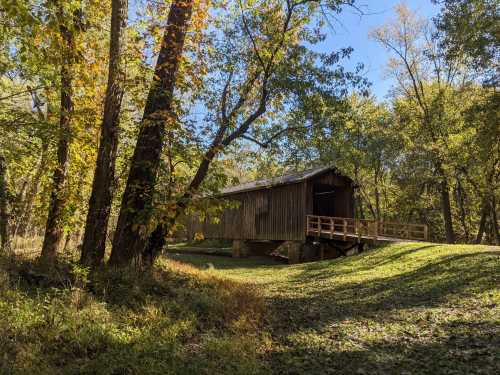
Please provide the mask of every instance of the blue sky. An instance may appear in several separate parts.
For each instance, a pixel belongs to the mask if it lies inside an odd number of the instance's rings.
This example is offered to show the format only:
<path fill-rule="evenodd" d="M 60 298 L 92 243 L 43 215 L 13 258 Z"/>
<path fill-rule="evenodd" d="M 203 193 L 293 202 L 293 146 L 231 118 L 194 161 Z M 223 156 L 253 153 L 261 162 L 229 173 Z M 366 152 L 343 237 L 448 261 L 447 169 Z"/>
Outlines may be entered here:
<path fill-rule="evenodd" d="M 370 30 L 383 24 L 395 17 L 394 7 L 403 1 L 408 6 L 422 16 L 427 17 L 432 17 L 438 13 L 439 8 L 429 0 L 355 0 L 355 4 L 366 14 L 361 15 L 354 10 L 347 8 L 338 16 L 338 20 L 332 23 L 333 29 L 327 26 L 325 30 L 329 37 L 317 48 L 323 52 L 329 52 L 351 46 L 354 50 L 350 59 L 342 62 L 345 67 L 352 70 L 359 63 L 363 63 L 365 67 L 365 75 L 372 84 L 371 91 L 379 101 L 383 101 L 394 81 L 384 75 L 386 63 L 390 54 L 379 44 L 368 37 Z M 135 0 L 130 2 L 129 17 L 134 20 L 136 10 L 143 7 L 145 0 Z"/>
<path fill-rule="evenodd" d="M 348 68 L 353 68 L 359 61 L 365 65 L 366 76 L 372 84 L 371 90 L 380 102 L 384 99 L 393 83 L 391 79 L 384 77 L 385 66 L 389 55 L 387 51 L 376 42 L 367 37 L 370 30 L 385 23 L 390 19 L 395 17 L 394 8 L 402 0 L 357 0 L 357 4 L 366 14 L 361 16 L 353 11 L 347 9 L 340 15 L 339 20 L 343 24 L 333 23 L 334 30 L 328 28 L 328 37 L 319 49 L 325 52 L 349 46 L 354 48 L 350 61 L 343 64 Z M 437 14 L 439 9 L 429 0 L 406 0 L 405 4 L 422 16 L 431 17 Z"/>

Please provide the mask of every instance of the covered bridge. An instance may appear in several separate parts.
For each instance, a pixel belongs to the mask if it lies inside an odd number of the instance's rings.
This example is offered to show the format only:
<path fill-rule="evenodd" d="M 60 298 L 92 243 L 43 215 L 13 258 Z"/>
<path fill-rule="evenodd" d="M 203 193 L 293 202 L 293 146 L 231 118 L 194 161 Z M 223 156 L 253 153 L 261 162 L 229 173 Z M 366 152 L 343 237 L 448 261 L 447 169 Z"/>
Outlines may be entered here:
<path fill-rule="evenodd" d="M 369 242 L 380 241 L 427 240 L 427 225 L 406 224 L 354 218 L 354 183 L 349 177 L 342 175 L 335 167 L 321 167 L 276 177 L 246 183 L 224 189 L 218 197 L 235 203 L 234 208 L 226 208 L 217 219 L 206 217 L 202 220 L 196 216 L 187 217 L 185 222 L 188 238 L 193 239 L 196 233 L 201 233 L 205 239 L 233 240 L 233 256 L 247 255 L 255 248 L 255 243 L 264 241 L 269 244 L 268 248 L 284 246 L 291 262 L 323 258 L 325 250 L 339 249 L 343 254 L 346 249 Z"/>
<path fill-rule="evenodd" d="M 192 239 L 196 233 L 202 233 L 205 239 L 216 239 L 233 240 L 236 248 L 243 246 L 243 241 L 272 241 L 278 243 L 286 241 L 293 241 L 297 243 L 305 243 L 308 236 L 306 219 L 308 215 L 354 218 L 354 185 L 352 180 L 332 167 L 320 167 L 271 178 L 246 183 L 223 189 L 219 197 L 236 202 L 236 208 L 229 208 L 224 210 L 216 223 L 208 217 L 201 221 L 198 217 L 194 216 L 187 218 L 186 227 L 188 237 Z"/>
<path fill-rule="evenodd" d="M 225 209 L 220 217 L 218 223 L 214 223 L 209 217 L 202 221 L 195 217 L 189 218 L 186 229 L 190 238 L 196 233 L 202 233 L 205 239 L 216 239 L 257 241 L 261 240 L 272 241 L 305 241 L 307 236 L 306 225 L 306 215 L 313 215 L 351 218 L 354 216 L 353 181 L 349 178 L 340 174 L 334 167 L 321 167 L 272 178 L 255 181 L 224 189 L 219 197 L 237 202 L 238 207 Z"/>

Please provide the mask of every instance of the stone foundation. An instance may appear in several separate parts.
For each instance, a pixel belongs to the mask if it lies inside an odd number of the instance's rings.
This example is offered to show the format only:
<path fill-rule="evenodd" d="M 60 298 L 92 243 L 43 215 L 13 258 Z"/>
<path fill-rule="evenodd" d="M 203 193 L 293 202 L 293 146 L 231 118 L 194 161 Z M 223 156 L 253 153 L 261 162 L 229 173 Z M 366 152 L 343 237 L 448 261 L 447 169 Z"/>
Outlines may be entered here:
<path fill-rule="evenodd" d="M 232 247 L 232 257 L 236 258 L 240 258 L 247 257 L 250 255 L 250 250 L 247 243 L 243 240 L 233 240 Z"/>

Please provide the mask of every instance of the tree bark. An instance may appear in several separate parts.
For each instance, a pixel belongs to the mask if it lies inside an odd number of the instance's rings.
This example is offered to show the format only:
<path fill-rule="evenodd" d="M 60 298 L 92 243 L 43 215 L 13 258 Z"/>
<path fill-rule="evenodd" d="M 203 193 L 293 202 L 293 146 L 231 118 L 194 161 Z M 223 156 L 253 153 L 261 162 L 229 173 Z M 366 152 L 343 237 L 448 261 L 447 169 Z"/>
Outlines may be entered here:
<path fill-rule="evenodd" d="M 104 257 L 107 231 L 113 196 L 119 125 L 119 116 L 124 89 L 123 52 L 125 43 L 124 36 L 127 20 L 128 0 L 112 0 L 111 28 L 109 58 L 108 78 L 101 129 L 100 141 L 86 223 L 81 256 L 81 262 L 85 265 L 94 267 L 100 264 Z"/>
<path fill-rule="evenodd" d="M 72 97 L 72 76 L 71 71 L 73 58 L 74 38 L 73 33 L 64 24 L 62 18 L 62 10 L 59 11 L 60 32 L 64 45 L 62 46 L 63 52 L 63 56 L 60 74 L 61 78 L 59 136 L 57 150 L 57 164 L 53 174 L 53 184 L 45 233 L 41 256 L 41 260 L 45 263 L 50 263 L 54 261 L 63 238 L 63 234 L 64 208 L 66 203 L 67 177 L 69 162 L 69 150 L 71 126 L 71 117 L 73 108 Z"/>
<path fill-rule="evenodd" d="M 110 259 L 110 265 L 129 265 L 136 261 L 140 263 L 148 233 L 141 232 L 141 228 L 147 224 L 151 216 L 153 196 L 162 149 L 165 130 L 165 122 L 172 120 L 172 102 L 176 76 L 182 55 L 187 27 L 192 12 L 193 0 L 174 0 L 171 5 L 166 28 L 155 70 L 155 76 L 149 92 L 141 124 L 141 128 L 132 160 L 131 167 L 123 196 Z"/>
<path fill-rule="evenodd" d="M 492 197 L 491 208 L 491 217 L 493 236 L 493 240 L 497 246 L 500 245 L 500 236 L 498 222 L 496 207 L 496 202 L 495 197 Z"/>
<path fill-rule="evenodd" d="M 482 241 L 483 236 L 486 226 L 487 217 L 489 212 L 489 201 L 487 197 L 485 196 L 482 201 L 482 205 L 480 221 L 478 230 L 475 241 L 475 244 L 480 244 Z"/>
<path fill-rule="evenodd" d="M 8 203 L 8 194 L 6 174 L 7 172 L 7 167 L 6 162 L 4 157 L 0 155 L 0 252 L 4 252 L 8 250 L 10 242 L 9 239 L 9 230 L 8 226 L 9 222 Z"/>
<path fill-rule="evenodd" d="M 454 235 L 452 216 L 448 180 L 440 161 L 437 161 L 436 164 L 438 174 L 440 178 L 439 188 L 441 196 L 441 205 L 445 230 L 446 242 L 450 244 L 455 243 L 455 233 Z"/>
<path fill-rule="evenodd" d="M 460 215 L 460 219 L 463 229 L 465 238 L 465 242 L 468 243 L 470 238 L 469 231 L 467 224 L 467 214 L 465 206 L 465 193 L 464 191 L 459 176 L 457 179 L 456 200 L 459 208 Z"/>
<path fill-rule="evenodd" d="M 379 168 L 377 167 L 375 168 L 374 177 L 374 184 L 375 202 L 376 220 L 380 220 L 381 216 L 380 211 L 380 201 L 379 182 Z"/>
<path fill-rule="evenodd" d="M 446 240 L 447 243 L 452 244 L 455 242 L 455 237 L 453 228 L 450 199 L 448 184 L 447 180 L 445 177 L 440 184 L 441 200 L 443 216 L 445 228 Z"/>

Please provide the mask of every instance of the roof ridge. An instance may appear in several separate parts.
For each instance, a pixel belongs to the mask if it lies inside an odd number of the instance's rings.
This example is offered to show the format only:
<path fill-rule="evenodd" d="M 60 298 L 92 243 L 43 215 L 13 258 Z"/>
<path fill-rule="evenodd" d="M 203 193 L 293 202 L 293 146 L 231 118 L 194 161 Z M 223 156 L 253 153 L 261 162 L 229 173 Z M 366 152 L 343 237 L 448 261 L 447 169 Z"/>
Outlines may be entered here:
<path fill-rule="evenodd" d="M 222 195 L 253 190 L 257 190 L 264 187 L 268 187 L 280 185 L 285 185 L 302 181 L 303 180 L 312 177 L 329 170 L 336 170 L 336 168 L 330 165 L 326 166 L 321 166 L 305 169 L 301 171 L 296 171 L 272 177 L 250 181 L 222 189 L 221 192 Z"/>

